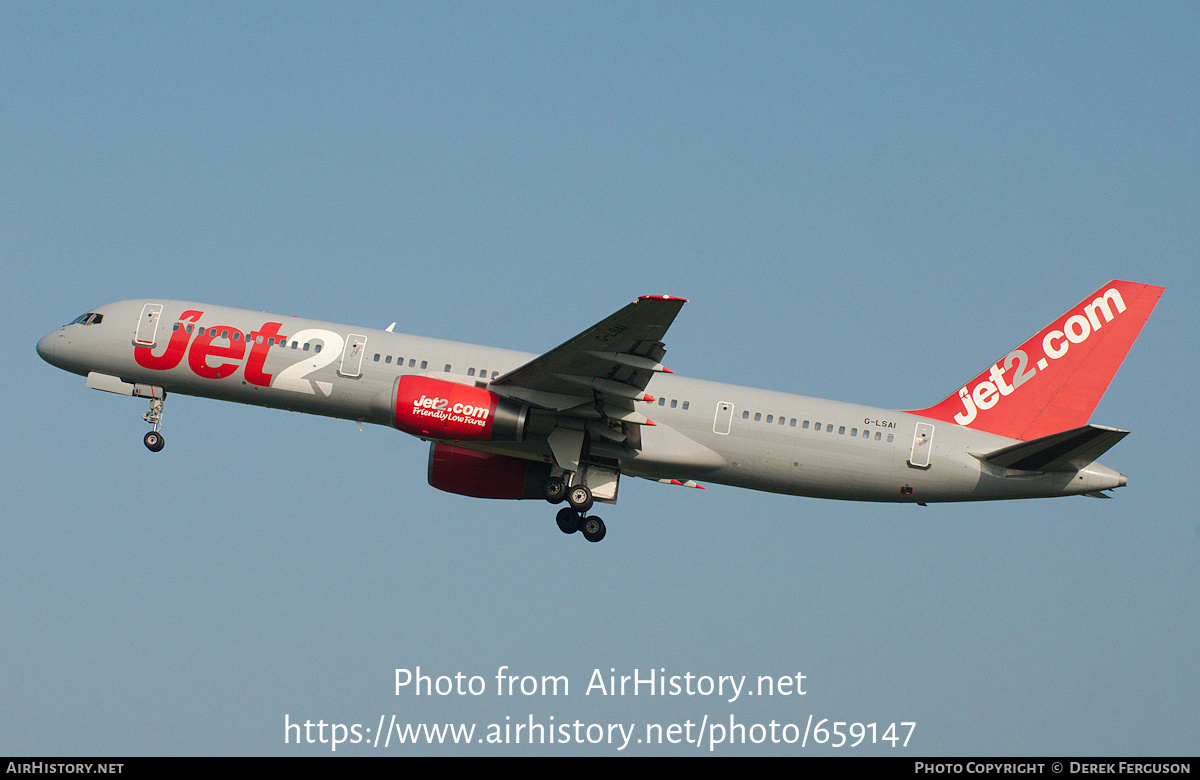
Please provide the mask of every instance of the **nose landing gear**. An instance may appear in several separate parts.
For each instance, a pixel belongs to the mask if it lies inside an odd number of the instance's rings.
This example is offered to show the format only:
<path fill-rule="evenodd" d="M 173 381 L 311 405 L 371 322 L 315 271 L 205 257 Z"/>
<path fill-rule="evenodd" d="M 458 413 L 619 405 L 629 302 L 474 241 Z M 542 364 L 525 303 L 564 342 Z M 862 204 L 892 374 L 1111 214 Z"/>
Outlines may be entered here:
<path fill-rule="evenodd" d="M 144 437 L 144 445 L 152 452 L 160 452 L 166 444 L 161 434 L 156 431 L 150 431 Z"/>
<path fill-rule="evenodd" d="M 153 425 L 153 430 L 147 433 L 143 440 L 146 447 L 152 452 L 156 453 L 162 450 L 165 445 L 165 441 L 160 431 L 161 427 L 166 394 L 165 389 L 160 396 L 155 395 L 151 400 L 150 410 L 143 415 L 143 419 Z"/>

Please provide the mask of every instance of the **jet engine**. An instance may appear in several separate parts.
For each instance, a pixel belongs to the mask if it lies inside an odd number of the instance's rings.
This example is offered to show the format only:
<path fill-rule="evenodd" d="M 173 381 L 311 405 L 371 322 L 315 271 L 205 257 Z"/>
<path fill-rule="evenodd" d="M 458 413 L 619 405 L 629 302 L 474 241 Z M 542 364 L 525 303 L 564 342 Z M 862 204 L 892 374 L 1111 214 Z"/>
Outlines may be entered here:
<path fill-rule="evenodd" d="M 393 423 L 396 428 L 420 437 L 454 441 L 497 441 L 514 442 L 523 440 L 528 407 L 500 396 L 484 388 L 415 375 L 403 375 L 398 378 L 395 386 Z"/>
<path fill-rule="evenodd" d="M 499 454 L 479 452 L 432 442 L 428 462 L 428 481 L 431 486 L 447 492 L 474 497 L 496 499 L 540 499 L 544 497 L 543 486 L 550 473 L 549 464 Z"/>

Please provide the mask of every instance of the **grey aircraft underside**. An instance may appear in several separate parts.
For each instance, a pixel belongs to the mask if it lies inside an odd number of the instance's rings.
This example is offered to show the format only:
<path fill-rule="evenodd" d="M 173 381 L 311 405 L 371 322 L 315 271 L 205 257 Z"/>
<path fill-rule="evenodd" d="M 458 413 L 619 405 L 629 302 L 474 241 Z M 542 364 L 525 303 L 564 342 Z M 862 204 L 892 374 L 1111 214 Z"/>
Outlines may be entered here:
<path fill-rule="evenodd" d="M 87 377 L 88 387 L 149 399 L 147 448 L 162 450 L 162 410 L 168 392 L 214 398 L 390 426 L 430 442 L 429 483 L 442 490 L 481 498 L 540 498 L 567 505 L 556 516 L 560 529 L 598 542 L 605 534 L 604 522 L 589 512 L 595 502 L 615 503 L 621 474 L 698 488 L 697 480 L 773 492 L 823 498 L 916 503 L 1101 494 L 1126 483 L 1124 475 L 1093 462 L 1127 432 L 1089 424 L 1089 416 L 1162 293 L 1164 288 L 1113 280 L 935 406 L 915 411 L 889 410 L 676 376 L 663 367 L 663 337 L 685 300 L 666 296 L 645 296 L 543 355 L 210 305 L 159 299 L 133 300 L 101 305 L 42 338 L 36 349 L 49 364 Z"/>

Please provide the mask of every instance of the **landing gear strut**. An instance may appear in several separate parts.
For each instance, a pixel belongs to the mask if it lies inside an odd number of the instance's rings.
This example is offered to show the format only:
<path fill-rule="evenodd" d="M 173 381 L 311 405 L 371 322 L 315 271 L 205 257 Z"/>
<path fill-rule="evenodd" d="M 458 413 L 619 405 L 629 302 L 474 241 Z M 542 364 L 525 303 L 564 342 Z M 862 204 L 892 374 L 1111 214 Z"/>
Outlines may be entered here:
<path fill-rule="evenodd" d="M 153 430 L 147 433 L 143 440 L 146 447 L 152 452 L 160 452 L 165 445 L 165 441 L 160 431 L 161 427 L 166 393 L 164 389 L 162 397 L 152 397 L 150 410 L 143 415 L 143 419 L 153 425 Z"/>
<path fill-rule="evenodd" d="M 563 533 L 572 534 L 580 530 L 586 540 L 593 543 L 601 541 L 606 533 L 606 527 L 602 519 L 596 516 L 586 516 L 586 512 L 593 506 L 593 499 L 590 489 L 585 485 L 575 485 L 568 488 L 564 479 L 552 476 L 546 483 L 543 492 L 549 503 L 560 503 L 565 499 L 569 505 L 559 510 L 556 516 L 556 523 Z"/>

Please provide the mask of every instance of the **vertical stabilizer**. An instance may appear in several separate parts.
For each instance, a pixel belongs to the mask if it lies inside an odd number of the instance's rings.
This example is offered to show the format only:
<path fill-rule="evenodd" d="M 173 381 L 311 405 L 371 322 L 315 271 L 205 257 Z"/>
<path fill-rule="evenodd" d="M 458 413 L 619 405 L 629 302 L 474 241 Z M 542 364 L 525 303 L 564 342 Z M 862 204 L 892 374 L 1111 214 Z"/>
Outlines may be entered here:
<path fill-rule="evenodd" d="M 1164 287 L 1114 280 L 1107 283 L 937 405 L 910 413 L 1022 440 L 1029 440 L 1087 425 L 1093 411 L 1164 291 Z"/>

